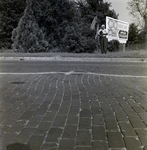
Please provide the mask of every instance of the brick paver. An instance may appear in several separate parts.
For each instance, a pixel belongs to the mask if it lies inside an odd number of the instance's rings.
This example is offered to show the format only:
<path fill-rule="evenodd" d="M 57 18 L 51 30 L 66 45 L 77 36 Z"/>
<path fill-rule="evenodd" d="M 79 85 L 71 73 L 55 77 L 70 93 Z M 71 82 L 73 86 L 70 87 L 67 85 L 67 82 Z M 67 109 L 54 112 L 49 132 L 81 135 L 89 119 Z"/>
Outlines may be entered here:
<path fill-rule="evenodd" d="M 144 78 L 122 77 L 99 75 L 84 73 L 77 73 L 73 74 L 60 73 L 46 74 L 36 74 L 1 75 L 0 78 L 1 92 L 0 99 L 0 150 L 11 149 L 11 144 L 20 143 L 20 150 L 28 149 L 33 150 L 109 150 L 107 149 L 116 150 L 147 150 L 147 92 L 147 79 Z"/>

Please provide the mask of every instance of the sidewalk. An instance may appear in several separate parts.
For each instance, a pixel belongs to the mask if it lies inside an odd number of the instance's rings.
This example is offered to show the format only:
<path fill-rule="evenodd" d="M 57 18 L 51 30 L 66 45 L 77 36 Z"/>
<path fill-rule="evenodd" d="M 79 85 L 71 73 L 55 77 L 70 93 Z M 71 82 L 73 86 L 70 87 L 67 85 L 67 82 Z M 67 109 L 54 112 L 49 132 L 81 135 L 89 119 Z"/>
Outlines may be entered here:
<path fill-rule="evenodd" d="M 35 61 L 88 61 L 105 62 L 147 62 L 147 51 L 143 50 L 145 51 L 135 51 L 117 52 L 109 52 L 106 54 L 102 54 L 98 52 L 92 53 L 55 53 L 16 53 L 12 51 L 0 53 L 0 60 L 18 60 Z"/>

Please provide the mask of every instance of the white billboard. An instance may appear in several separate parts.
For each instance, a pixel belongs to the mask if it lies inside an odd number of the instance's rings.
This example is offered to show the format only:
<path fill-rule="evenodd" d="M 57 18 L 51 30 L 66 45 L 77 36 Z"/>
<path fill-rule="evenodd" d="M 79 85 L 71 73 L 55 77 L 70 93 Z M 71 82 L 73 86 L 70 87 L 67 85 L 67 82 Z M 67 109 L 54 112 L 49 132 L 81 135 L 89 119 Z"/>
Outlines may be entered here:
<path fill-rule="evenodd" d="M 121 21 L 110 17 L 106 17 L 106 29 L 108 33 L 108 36 L 107 37 L 109 41 L 112 40 L 117 40 L 121 43 L 126 43 L 128 39 L 129 23 L 127 22 Z"/>

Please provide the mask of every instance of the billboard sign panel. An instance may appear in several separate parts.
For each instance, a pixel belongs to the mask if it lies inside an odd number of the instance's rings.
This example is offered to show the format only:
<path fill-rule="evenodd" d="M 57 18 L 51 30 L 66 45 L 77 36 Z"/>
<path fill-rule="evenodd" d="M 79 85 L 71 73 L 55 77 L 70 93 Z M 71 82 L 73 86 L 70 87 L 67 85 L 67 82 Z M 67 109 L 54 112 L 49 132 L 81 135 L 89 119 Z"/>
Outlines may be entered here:
<path fill-rule="evenodd" d="M 106 29 L 108 33 L 108 36 L 107 37 L 109 41 L 112 40 L 117 40 L 121 43 L 126 43 L 128 39 L 129 23 L 127 22 L 121 21 L 110 17 L 106 17 Z"/>

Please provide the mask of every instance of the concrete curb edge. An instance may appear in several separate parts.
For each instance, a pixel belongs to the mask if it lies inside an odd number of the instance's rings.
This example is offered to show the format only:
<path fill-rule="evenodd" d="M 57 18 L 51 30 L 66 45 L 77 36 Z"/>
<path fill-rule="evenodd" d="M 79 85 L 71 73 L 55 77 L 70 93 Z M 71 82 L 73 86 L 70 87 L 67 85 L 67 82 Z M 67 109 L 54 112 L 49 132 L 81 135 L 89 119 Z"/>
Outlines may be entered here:
<path fill-rule="evenodd" d="M 147 62 L 147 58 L 94 58 L 82 57 L 78 58 L 72 57 L 62 57 L 56 56 L 58 57 L 0 57 L 0 60 L 18 61 L 78 61 L 89 62 L 87 61 L 94 62 Z"/>

